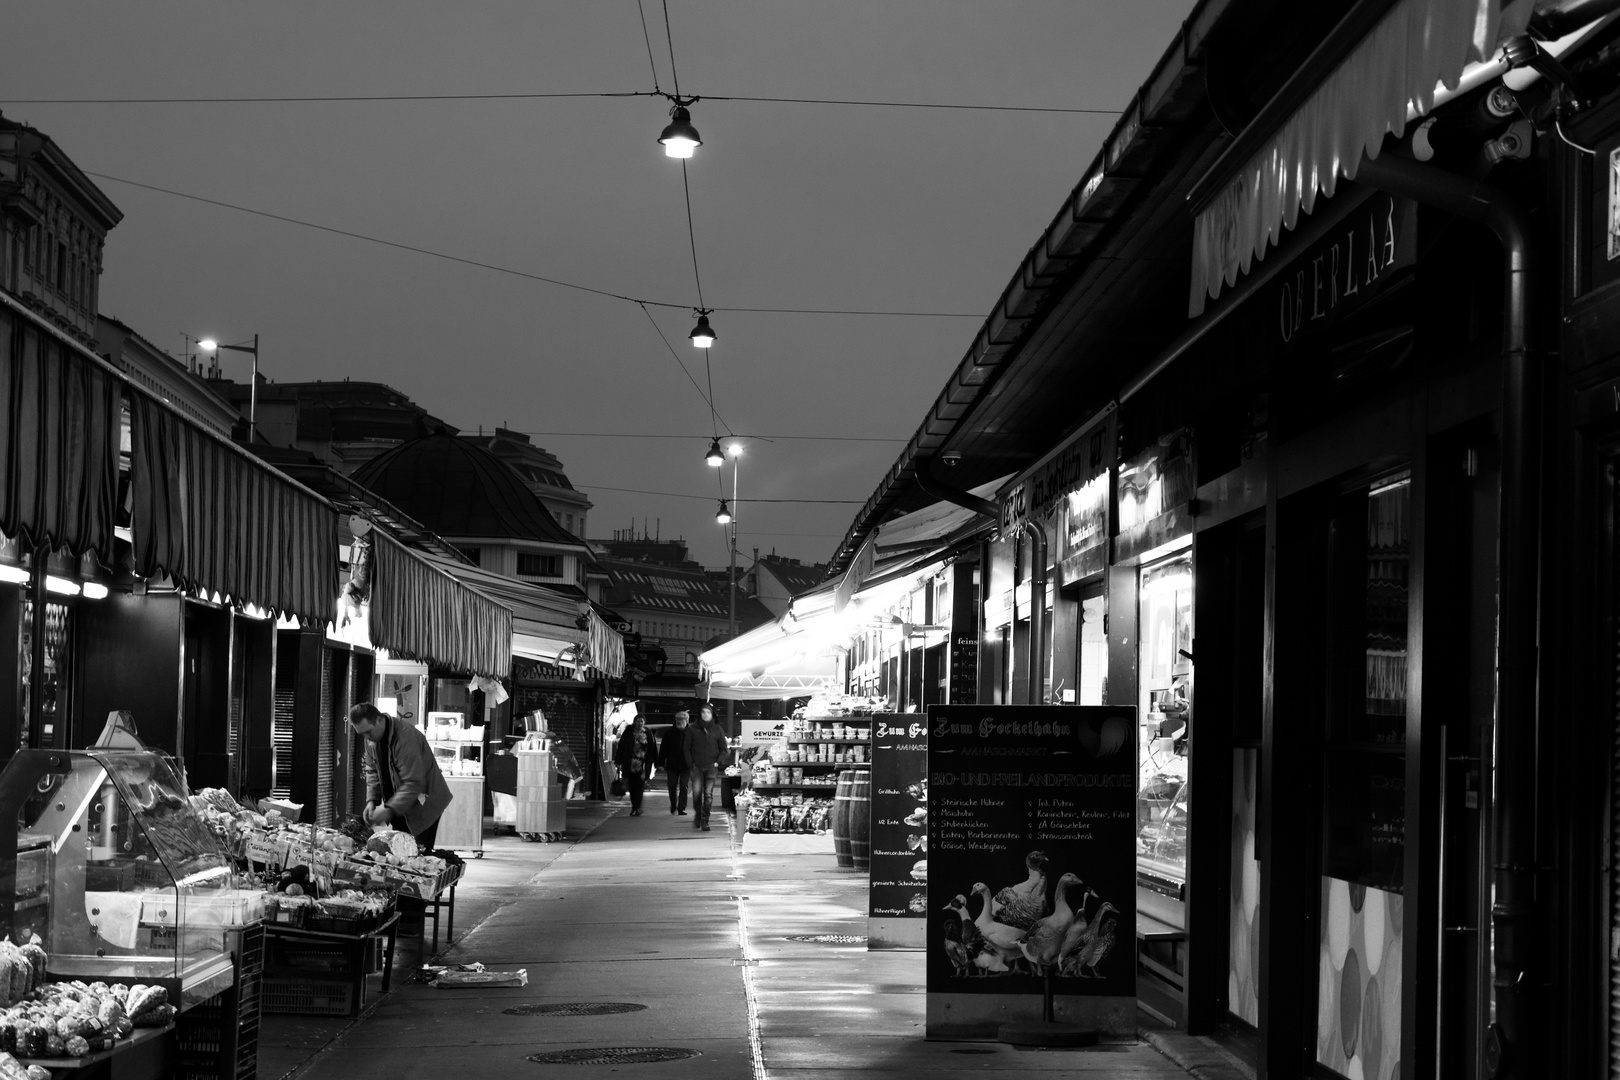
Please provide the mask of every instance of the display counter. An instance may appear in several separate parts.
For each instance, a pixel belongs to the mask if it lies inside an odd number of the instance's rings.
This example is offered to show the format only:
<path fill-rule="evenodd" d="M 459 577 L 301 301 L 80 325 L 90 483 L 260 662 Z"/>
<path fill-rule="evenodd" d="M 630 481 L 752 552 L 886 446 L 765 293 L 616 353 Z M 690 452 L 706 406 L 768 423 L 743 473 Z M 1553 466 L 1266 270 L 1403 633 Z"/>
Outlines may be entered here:
<path fill-rule="evenodd" d="M 20 750 L 0 772 L 0 813 L 17 823 L 17 832 L 0 834 L 0 916 L 8 940 L 0 945 L 0 1050 L 61 1076 L 113 1076 L 136 1080 L 166 1076 L 177 1067 L 176 1020 L 190 1010 L 234 996 L 245 976 L 241 961 L 245 934 L 257 935 L 264 893 L 239 881 L 230 856 L 190 802 L 168 758 L 134 747 L 89 750 Z M 250 1002 L 256 1031 L 257 973 Z"/>

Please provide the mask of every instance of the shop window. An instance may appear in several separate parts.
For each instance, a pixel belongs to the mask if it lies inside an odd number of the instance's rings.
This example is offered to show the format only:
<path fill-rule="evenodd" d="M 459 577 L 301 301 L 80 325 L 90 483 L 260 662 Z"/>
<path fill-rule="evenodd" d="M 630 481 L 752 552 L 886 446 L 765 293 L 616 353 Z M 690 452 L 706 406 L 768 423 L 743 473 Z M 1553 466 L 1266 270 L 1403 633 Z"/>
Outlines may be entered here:
<path fill-rule="evenodd" d="M 558 556 L 528 552 L 519 552 L 517 556 L 517 573 L 521 576 L 544 576 L 551 577 L 558 576 Z"/>
<path fill-rule="evenodd" d="M 1104 627 L 1105 601 L 1100 591 L 1097 595 L 1083 599 L 1080 606 L 1080 623 L 1077 668 L 1077 705 L 1102 705 L 1106 686 L 1108 651 Z"/>
<path fill-rule="evenodd" d="M 481 549 L 477 547 L 463 547 L 458 550 L 474 565 L 477 566 L 481 565 Z"/>
<path fill-rule="evenodd" d="M 1410 479 L 1405 475 L 1343 497 L 1330 524 L 1330 577 L 1326 598 L 1331 650 L 1327 675 L 1327 730 L 1323 745 L 1323 842 L 1320 914 L 1319 996 L 1316 1053 L 1318 1062 L 1343 1074 L 1358 1068 L 1373 1076 L 1381 1063 L 1400 1059 L 1401 979 L 1400 972 L 1405 820 L 1405 736 L 1409 627 Z"/>
<path fill-rule="evenodd" d="M 27 599 L 23 605 L 19 671 L 21 687 L 20 743 L 23 747 L 66 746 L 66 726 L 70 713 L 69 689 L 71 685 L 71 647 L 74 612 L 68 605 L 51 602 L 46 603 L 44 671 L 39 684 L 41 691 L 41 731 L 30 732 L 31 714 L 33 603 Z"/>
<path fill-rule="evenodd" d="M 1143 728 L 1140 742 L 1137 849 L 1139 866 L 1175 881 L 1185 881 L 1186 841 L 1190 804 L 1187 752 L 1188 726 L 1191 714 L 1192 664 L 1191 658 L 1193 573 L 1191 555 L 1185 553 L 1141 570 L 1139 600 L 1139 707 Z"/>

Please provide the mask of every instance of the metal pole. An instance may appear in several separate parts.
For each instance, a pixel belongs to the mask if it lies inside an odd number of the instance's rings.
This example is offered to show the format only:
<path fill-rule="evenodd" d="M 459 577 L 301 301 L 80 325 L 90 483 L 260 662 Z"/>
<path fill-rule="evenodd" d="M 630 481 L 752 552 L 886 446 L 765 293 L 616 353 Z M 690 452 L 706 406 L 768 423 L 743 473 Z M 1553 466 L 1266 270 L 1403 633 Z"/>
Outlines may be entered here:
<path fill-rule="evenodd" d="M 252 373 L 250 389 L 250 408 L 248 442 L 249 448 L 253 445 L 256 432 L 256 414 L 257 382 L 259 359 L 259 335 L 255 333 L 252 351 Z"/>
<path fill-rule="evenodd" d="M 740 506 L 737 499 L 739 469 L 740 463 L 738 455 L 733 454 L 733 481 L 732 514 L 729 545 L 729 587 L 728 642 L 735 640 L 736 634 L 736 594 L 737 590 L 736 569 L 737 523 Z M 735 699 L 727 698 L 727 736 L 735 736 L 737 732 L 735 713 Z"/>
<path fill-rule="evenodd" d="M 51 742 L 45 741 L 43 730 L 43 693 L 45 681 L 47 612 L 48 606 L 46 583 L 47 568 L 50 549 L 43 544 L 34 548 L 29 594 L 31 605 L 29 703 L 29 733 L 28 746 L 36 748 L 57 745 L 55 741 L 57 733 L 53 731 Z M 7 757 L 13 748 L 6 748 L 4 752 Z"/>

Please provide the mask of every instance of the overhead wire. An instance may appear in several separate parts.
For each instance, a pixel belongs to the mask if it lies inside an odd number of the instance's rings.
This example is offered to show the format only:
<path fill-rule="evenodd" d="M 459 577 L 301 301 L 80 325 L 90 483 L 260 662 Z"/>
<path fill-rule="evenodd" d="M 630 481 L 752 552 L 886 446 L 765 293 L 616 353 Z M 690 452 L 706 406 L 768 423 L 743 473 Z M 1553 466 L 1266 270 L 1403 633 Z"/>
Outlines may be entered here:
<path fill-rule="evenodd" d="M 676 310 L 688 310 L 691 304 L 642 298 L 413 245 L 259 209 L 90 170 L 84 170 L 86 174 L 100 179 L 237 212 L 376 244 L 425 256 L 627 302 Z M 817 309 L 723 307 L 712 310 L 733 313 L 763 313 L 900 317 L 983 318 L 983 313 L 853 309 Z"/>
<path fill-rule="evenodd" d="M 632 489 L 574 482 L 575 489 L 590 491 L 609 491 L 670 497 L 694 500 L 711 501 L 709 496 L 641 489 Z M 752 498 L 738 502 L 784 504 L 840 505 L 864 505 L 865 500 L 851 499 L 790 499 Z"/>
<path fill-rule="evenodd" d="M 658 80 L 658 75 L 650 41 L 650 35 L 646 21 L 643 0 L 637 0 L 638 11 L 643 29 L 649 62 L 652 72 L 655 93 L 661 93 Z"/>
<path fill-rule="evenodd" d="M 537 431 L 525 430 L 517 433 L 540 437 L 583 437 L 625 439 L 665 439 L 688 440 L 693 437 L 689 432 L 666 434 L 635 432 L 599 431 Z M 905 443 L 908 439 L 897 437 L 812 435 L 788 435 L 774 434 L 769 436 L 743 433 L 732 433 L 733 438 L 770 442 L 780 440 Z"/>
<path fill-rule="evenodd" d="M 704 393 L 703 389 L 692 375 L 663 331 L 652 317 L 645 304 L 640 304 L 641 308 L 672 357 L 702 398 L 708 405 L 712 414 L 716 414 L 713 403 L 712 398 Z"/>
<path fill-rule="evenodd" d="M 655 90 L 576 92 L 540 92 L 320 95 L 54 98 L 3 98 L 0 105 L 130 105 L 354 103 L 449 101 L 554 100 L 597 98 L 669 97 L 655 83 Z M 1119 116 L 1120 109 L 1073 107 L 1005 105 L 947 102 L 782 97 L 754 95 L 694 95 L 694 100 L 778 104 L 790 104 L 1072 115 Z"/>

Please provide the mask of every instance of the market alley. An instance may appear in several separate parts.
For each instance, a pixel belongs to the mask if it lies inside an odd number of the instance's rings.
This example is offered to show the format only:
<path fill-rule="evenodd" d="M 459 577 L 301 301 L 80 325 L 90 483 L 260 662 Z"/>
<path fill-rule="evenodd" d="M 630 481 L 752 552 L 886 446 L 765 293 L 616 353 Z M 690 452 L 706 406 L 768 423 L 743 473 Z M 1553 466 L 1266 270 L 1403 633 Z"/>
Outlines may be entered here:
<path fill-rule="evenodd" d="M 1230 1058 L 1202 1040 L 1153 1032 L 1149 1042 L 1065 1051 L 1020 1050 L 996 1044 L 923 1041 L 924 987 L 920 953 L 866 951 L 865 876 L 837 869 L 831 855 L 736 855 L 728 830 L 700 833 L 649 792 L 646 817 L 630 818 L 627 804 L 574 804 L 568 842 L 547 846 L 491 837 L 487 858 L 473 862 L 461 887 L 457 937 L 438 962 L 481 962 L 496 970 L 526 969 L 529 983 L 521 988 L 439 990 L 409 978 L 417 954 L 406 946 L 393 992 L 371 1003 L 356 1021 L 322 1023 L 267 1017 L 259 1076 L 304 1080 L 466 1076 L 533 1077 L 563 1066 L 534 1063 L 530 1056 L 567 1051 L 665 1049 L 684 1056 L 660 1063 L 573 1063 L 564 1074 L 582 1079 L 613 1074 L 714 1080 L 1027 1074 L 1122 1078 L 1185 1077 L 1189 1072 L 1160 1051 L 1174 1053 L 1195 1075 L 1226 1080 L 1241 1076 Z M 533 1006 L 628 1004 L 631 1010 L 600 1015 L 533 1015 Z"/>

